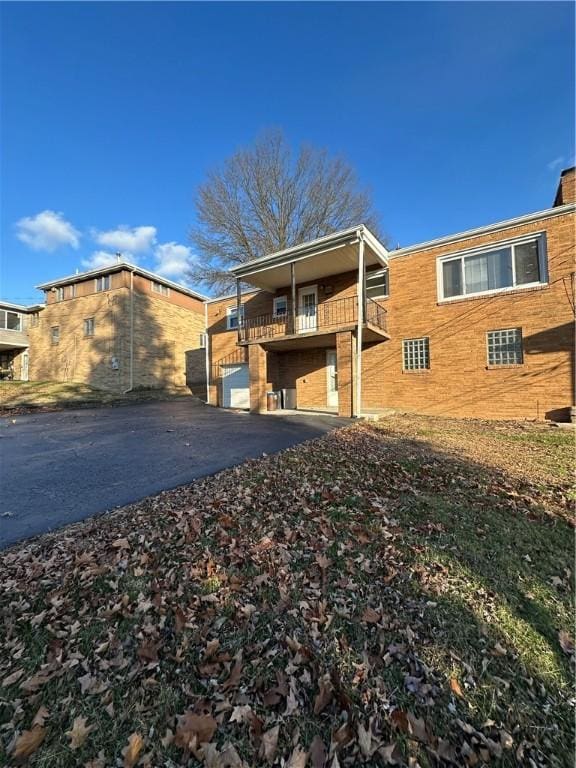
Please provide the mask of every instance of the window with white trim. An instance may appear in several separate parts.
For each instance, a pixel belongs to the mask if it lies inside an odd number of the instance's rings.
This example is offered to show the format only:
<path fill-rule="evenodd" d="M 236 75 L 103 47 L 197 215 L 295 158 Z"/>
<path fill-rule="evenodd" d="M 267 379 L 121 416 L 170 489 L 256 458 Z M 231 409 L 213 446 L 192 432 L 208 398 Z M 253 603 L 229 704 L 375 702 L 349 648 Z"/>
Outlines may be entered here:
<path fill-rule="evenodd" d="M 373 299 L 387 297 L 389 294 L 389 276 L 388 267 L 380 270 L 366 273 L 366 296 Z"/>
<path fill-rule="evenodd" d="M 110 289 L 111 284 L 111 280 L 110 275 L 104 275 L 96 278 L 96 292 L 100 292 L 105 291 Z"/>
<path fill-rule="evenodd" d="M 59 326 L 55 326 L 51 327 L 50 332 L 51 344 L 55 345 L 59 344 L 60 336 L 60 330 Z"/>
<path fill-rule="evenodd" d="M 536 286 L 546 283 L 545 234 L 532 236 L 459 254 L 438 258 L 438 300 L 448 300 L 466 296 L 488 294 L 520 287 Z"/>
<path fill-rule="evenodd" d="M 403 371 L 428 370 L 430 367 L 429 337 L 423 337 L 415 339 L 403 339 Z"/>
<path fill-rule="evenodd" d="M 201 349 L 205 349 L 207 345 L 207 334 L 205 333 L 200 333 L 199 336 L 199 346 Z"/>
<path fill-rule="evenodd" d="M 227 307 L 227 330 L 237 329 L 238 325 L 237 306 Z M 240 310 L 240 325 L 242 326 L 244 318 L 244 305 L 241 305 Z"/>
<path fill-rule="evenodd" d="M 522 332 L 521 328 L 487 331 L 487 360 L 489 366 L 508 365 L 519 365 L 523 363 L 522 337 Z"/>
<path fill-rule="evenodd" d="M 64 300 L 64 287 L 57 287 L 56 290 L 56 300 L 59 302 Z"/>
<path fill-rule="evenodd" d="M 76 296 L 76 284 L 74 283 L 68 286 L 68 298 L 75 298 Z"/>
<path fill-rule="evenodd" d="M 7 310 L 0 310 L 0 329 L 14 331 L 23 331 L 23 323 L 22 316 L 20 313 Z"/>
<path fill-rule="evenodd" d="M 169 287 L 159 282 L 152 280 L 151 283 L 152 291 L 165 296 L 169 296 Z"/>
<path fill-rule="evenodd" d="M 95 330 L 95 317 L 85 318 L 83 323 L 84 327 L 84 337 L 90 337 L 94 336 Z"/>
<path fill-rule="evenodd" d="M 273 313 L 274 317 L 283 317 L 287 315 L 288 307 L 287 296 L 279 296 L 274 298 L 273 303 Z"/>

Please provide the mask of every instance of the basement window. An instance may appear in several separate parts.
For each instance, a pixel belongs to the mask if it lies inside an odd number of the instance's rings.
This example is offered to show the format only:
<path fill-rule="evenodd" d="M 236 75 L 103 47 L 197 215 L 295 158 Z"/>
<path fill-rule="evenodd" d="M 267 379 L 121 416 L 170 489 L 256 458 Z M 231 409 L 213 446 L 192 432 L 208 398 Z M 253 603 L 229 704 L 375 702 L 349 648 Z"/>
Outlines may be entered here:
<path fill-rule="evenodd" d="M 430 368 L 430 361 L 429 338 L 424 337 L 415 339 L 407 339 L 403 340 L 403 370 L 407 371 L 426 370 Z"/>
<path fill-rule="evenodd" d="M 522 335 L 521 327 L 513 329 L 509 329 L 490 331 L 487 334 L 487 360 L 489 366 L 512 365 L 519 365 L 523 363 Z"/>

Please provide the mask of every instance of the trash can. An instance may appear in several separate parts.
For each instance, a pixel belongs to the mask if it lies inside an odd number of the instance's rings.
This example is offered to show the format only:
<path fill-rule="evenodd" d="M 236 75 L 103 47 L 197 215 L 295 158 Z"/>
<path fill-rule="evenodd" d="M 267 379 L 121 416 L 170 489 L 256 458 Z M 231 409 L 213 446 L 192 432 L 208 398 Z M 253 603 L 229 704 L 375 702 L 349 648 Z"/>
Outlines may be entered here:
<path fill-rule="evenodd" d="M 278 392 L 272 391 L 267 393 L 267 411 L 274 411 L 278 409 L 279 401 Z"/>

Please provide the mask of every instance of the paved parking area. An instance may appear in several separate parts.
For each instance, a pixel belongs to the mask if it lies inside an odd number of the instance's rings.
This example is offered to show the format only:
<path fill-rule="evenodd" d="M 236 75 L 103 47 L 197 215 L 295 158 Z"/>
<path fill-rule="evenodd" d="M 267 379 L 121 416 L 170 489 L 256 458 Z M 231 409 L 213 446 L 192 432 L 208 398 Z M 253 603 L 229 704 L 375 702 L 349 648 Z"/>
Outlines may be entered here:
<path fill-rule="evenodd" d="M 154 402 L 110 408 L 85 409 L 0 418 L 0 549 L 24 539 L 135 501 L 160 491 L 170 489 L 266 453 L 272 453 L 323 434 L 348 421 L 327 415 L 307 414 L 266 416 L 216 409 L 188 399 L 169 402 Z"/>

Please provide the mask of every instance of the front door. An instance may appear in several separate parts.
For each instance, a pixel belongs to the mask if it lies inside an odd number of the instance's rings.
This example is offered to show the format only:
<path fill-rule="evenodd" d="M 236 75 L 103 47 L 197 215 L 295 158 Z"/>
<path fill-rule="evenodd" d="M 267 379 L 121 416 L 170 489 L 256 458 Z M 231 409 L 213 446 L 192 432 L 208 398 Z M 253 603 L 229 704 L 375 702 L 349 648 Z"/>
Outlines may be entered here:
<path fill-rule="evenodd" d="M 28 381 L 29 375 L 29 354 L 27 350 L 22 353 L 21 364 L 21 373 L 20 377 L 22 381 Z"/>
<path fill-rule="evenodd" d="M 338 406 L 338 386 L 337 363 L 337 355 L 335 350 L 328 350 L 326 354 L 327 380 L 327 406 L 337 408 Z"/>
<path fill-rule="evenodd" d="M 297 329 L 299 333 L 314 332 L 317 328 L 317 286 L 309 286 L 298 289 L 298 302 Z"/>

